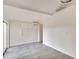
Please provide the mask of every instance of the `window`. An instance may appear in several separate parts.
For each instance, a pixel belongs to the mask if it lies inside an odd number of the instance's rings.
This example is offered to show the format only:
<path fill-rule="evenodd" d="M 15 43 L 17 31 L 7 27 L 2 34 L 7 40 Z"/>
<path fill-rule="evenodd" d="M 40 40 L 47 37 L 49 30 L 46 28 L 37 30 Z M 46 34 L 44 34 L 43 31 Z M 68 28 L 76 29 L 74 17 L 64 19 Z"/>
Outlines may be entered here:
<path fill-rule="evenodd" d="M 6 47 L 6 23 L 3 23 L 3 53 L 5 51 Z"/>

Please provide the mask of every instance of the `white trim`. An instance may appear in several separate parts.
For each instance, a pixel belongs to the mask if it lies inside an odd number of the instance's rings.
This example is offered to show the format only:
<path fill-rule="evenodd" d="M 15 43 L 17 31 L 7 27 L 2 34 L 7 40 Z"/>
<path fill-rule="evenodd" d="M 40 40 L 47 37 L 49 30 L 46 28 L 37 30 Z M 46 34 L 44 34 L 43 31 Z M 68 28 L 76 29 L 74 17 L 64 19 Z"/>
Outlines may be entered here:
<path fill-rule="evenodd" d="M 56 50 L 69 56 L 73 58 L 77 58 L 73 55 L 71 55 L 68 53 L 56 48 L 51 45 L 47 43 L 43 42 L 43 44 L 48 46 Z"/>

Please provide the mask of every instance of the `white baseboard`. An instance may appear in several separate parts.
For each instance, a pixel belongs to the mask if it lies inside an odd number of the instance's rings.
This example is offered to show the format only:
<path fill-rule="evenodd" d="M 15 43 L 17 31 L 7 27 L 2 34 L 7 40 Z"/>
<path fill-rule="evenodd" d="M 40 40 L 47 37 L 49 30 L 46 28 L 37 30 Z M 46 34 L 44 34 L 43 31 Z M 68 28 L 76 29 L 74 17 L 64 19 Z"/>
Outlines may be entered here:
<path fill-rule="evenodd" d="M 47 43 L 43 42 L 43 44 L 48 46 L 56 50 L 69 56 L 73 58 L 77 58 L 73 55 L 70 55 L 70 54 L 66 52 L 54 47 L 51 45 Z"/>

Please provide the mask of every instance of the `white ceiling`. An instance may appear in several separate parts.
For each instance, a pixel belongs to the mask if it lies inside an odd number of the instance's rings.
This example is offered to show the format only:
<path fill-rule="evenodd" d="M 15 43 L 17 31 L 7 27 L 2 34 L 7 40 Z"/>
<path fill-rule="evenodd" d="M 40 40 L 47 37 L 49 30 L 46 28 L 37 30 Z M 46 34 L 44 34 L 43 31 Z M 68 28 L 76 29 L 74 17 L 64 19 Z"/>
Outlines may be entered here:
<path fill-rule="evenodd" d="M 4 14 L 3 18 L 6 20 L 11 20 L 15 21 L 13 20 L 17 21 L 15 20 L 19 21 L 23 21 L 30 22 L 37 21 L 43 24 L 54 25 L 54 24 L 57 25 L 61 24 L 59 25 L 64 24 L 74 24 L 75 22 L 75 7 L 73 2 L 73 4 L 71 3 L 69 7 L 62 9 L 62 11 L 56 12 L 56 9 L 60 7 L 56 7 L 56 6 L 60 6 L 64 4 L 54 4 L 56 3 L 60 3 L 56 1 L 60 1 L 58 0 L 4 0 L 4 5 L 3 9 L 4 7 L 3 11 L 4 9 Z M 63 5 L 67 5 L 69 4 L 65 4 Z M 76 0 L 72 0 L 74 1 Z"/>
<path fill-rule="evenodd" d="M 15 20 L 20 21 L 26 22 L 24 21 L 29 22 L 37 21 L 43 24 L 52 25 L 60 25 L 61 24 L 66 25 L 64 24 L 68 25 L 71 24 L 75 24 L 75 5 L 72 6 L 64 9 L 63 10 L 58 12 L 51 16 L 46 14 L 47 15 L 39 13 L 35 12 L 37 13 L 31 11 L 27 11 L 23 9 L 20 9 L 15 7 L 4 5 L 4 19 L 6 20 L 17 21 Z"/>
<path fill-rule="evenodd" d="M 31 10 L 31 11 L 39 12 L 40 13 L 48 14 L 51 15 L 52 14 L 55 13 L 57 8 L 59 8 L 60 6 L 63 5 L 63 4 L 61 4 L 60 0 L 4 0 L 4 4 L 10 5 L 15 7 L 22 8 L 22 9 Z M 65 4 L 64 4 L 65 5 Z M 67 5 L 68 5 L 68 4 Z"/>
<path fill-rule="evenodd" d="M 26 9 L 32 10 L 44 13 L 50 14 L 54 12 L 55 12 L 56 4 L 57 4 L 57 0 L 4 0 L 4 3 L 7 4 L 17 7 L 21 8 Z"/>
<path fill-rule="evenodd" d="M 30 22 L 35 21 L 46 19 L 47 19 L 51 16 L 49 15 L 45 14 L 47 15 L 39 13 L 31 11 L 18 8 L 7 5 L 4 5 L 3 9 L 4 7 L 3 11 L 4 9 L 4 14 L 3 12 L 4 16 L 3 14 L 4 19 L 9 20 L 13 20 L 26 21 Z"/>

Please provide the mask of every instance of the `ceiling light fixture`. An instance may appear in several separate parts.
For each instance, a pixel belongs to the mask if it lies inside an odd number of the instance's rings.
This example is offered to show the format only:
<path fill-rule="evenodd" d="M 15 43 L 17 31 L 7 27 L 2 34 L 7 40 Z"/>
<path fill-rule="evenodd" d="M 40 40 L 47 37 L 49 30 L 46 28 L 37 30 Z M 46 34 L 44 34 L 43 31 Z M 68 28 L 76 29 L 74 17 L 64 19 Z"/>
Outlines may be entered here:
<path fill-rule="evenodd" d="M 72 1 L 73 0 L 62 0 L 59 2 L 64 3 L 68 3 Z"/>

